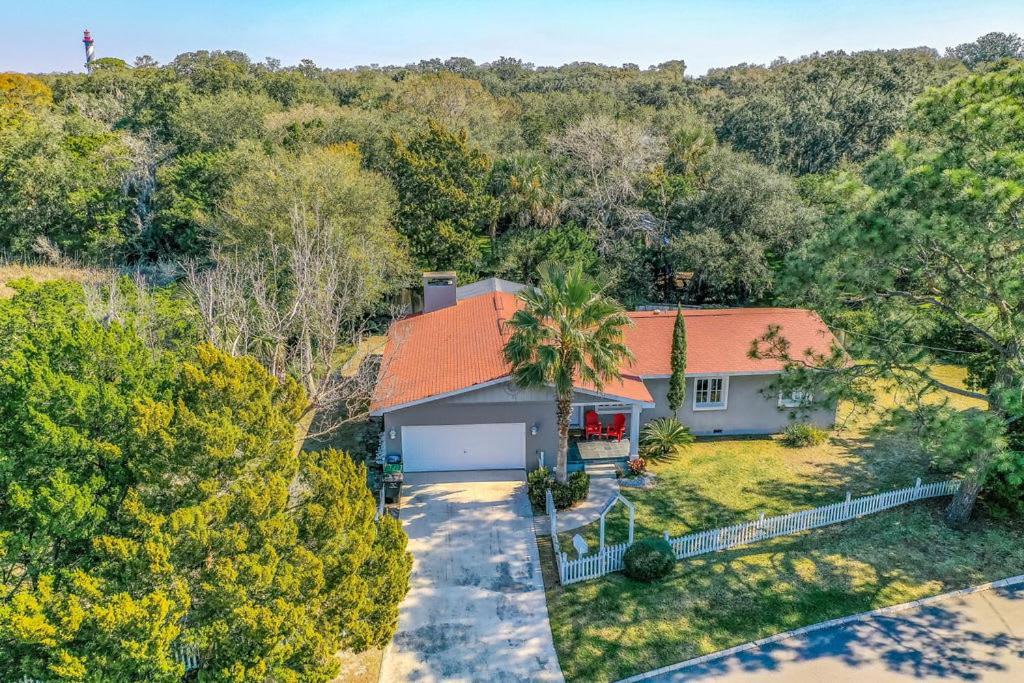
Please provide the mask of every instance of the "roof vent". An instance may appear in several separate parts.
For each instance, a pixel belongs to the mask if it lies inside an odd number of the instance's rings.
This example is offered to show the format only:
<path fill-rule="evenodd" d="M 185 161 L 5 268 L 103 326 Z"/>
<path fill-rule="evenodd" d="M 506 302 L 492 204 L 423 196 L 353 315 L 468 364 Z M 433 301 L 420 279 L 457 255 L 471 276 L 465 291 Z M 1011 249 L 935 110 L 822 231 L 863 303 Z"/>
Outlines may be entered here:
<path fill-rule="evenodd" d="M 427 313 L 456 305 L 457 275 L 452 271 L 423 273 L 423 312 Z"/>

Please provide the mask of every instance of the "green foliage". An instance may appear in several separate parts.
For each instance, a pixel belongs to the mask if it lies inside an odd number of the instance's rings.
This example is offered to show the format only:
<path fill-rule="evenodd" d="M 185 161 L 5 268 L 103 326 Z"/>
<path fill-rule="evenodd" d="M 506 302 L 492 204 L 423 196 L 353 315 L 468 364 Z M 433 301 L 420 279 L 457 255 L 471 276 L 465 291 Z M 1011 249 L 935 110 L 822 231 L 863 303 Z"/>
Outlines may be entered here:
<path fill-rule="evenodd" d="M 671 364 L 671 375 L 669 379 L 669 387 L 667 395 L 668 404 L 673 413 L 677 412 L 682 406 L 685 400 L 686 382 L 685 374 L 687 361 L 687 352 L 686 329 L 682 308 L 680 307 L 677 311 L 673 329 L 672 343 L 670 360 Z"/>
<path fill-rule="evenodd" d="M 221 251 L 253 258 L 266 252 L 269 244 L 285 247 L 323 232 L 333 254 L 345 255 L 347 259 L 341 280 L 361 284 L 351 287 L 350 315 L 359 314 L 396 289 L 408 273 L 409 260 L 405 244 L 391 225 L 396 203 L 394 190 L 385 177 L 361 167 L 361 156 L 354 144 L 350 144 L 319 148 L 298 155 L 284 154 L 271 158 L 257 155 L 258 165 L 249 165 L 221 202 L 213 223 L 213 242 Z"/>
<path fill-rule="evenodd" d="M 852 53 L 834 52 L 802 58 L 793 62 L 779 61 L 766 71 L 754 66 L 751 73 L 744 73 L 744 67 L 735 67 L 736 73 L 717 73 L 715 79 L 725 80 L 741 94 L 724 114 L 718 130 L 719 136 L 739 150 L 748 151 L 760 162 L 798 175 L 832 170 L 844 161 L 861 162 L 878 152 L 903 123 L 913 100 L 930 86 L 942 84 L 963 68 L 956 61 L 939 59 L 932 49 L 907 49 Z"/>
<path fill-rule="evenodd" d="M 820 229 L 819 214 L 801 198 L 793 181 L 784 175 L 753 162 L 748 158 L 720 146 L 698 156 L 688 181 L 679 184 L 683 193 L 673 199 L 668 212 L 672 233 L 668 250 L 668 258 L 676 270 L 694 273 L 689 295 L 699 300 L 739 303 L 760 299 L 773 291 L 777 271 L 785 254 Z M 691 184 L 698 189 L 691 191 L 687 189 Z"/>
<path fill-rule="evenodd" d="M 1020 247 L 1019 215 L 1024 204 L 1024 141 L 1018 133 L 1024 125 L 1024 63 L 1007 62 L 930 90 L 914 106 L 908 130 L 866 167 L 860 177 L 840 173 L 833 179 L 829 229 L 814 237 L 790 262 L 791 286 L 801 301 L 830 314 L 844 301 L 856 299 L 871 327 L 847 338 L 851 354 L 872 361 L 825 373 L 837 377 L 884 375 L 911 386 L 915 392 L 945 391 L 964 395 L 964 391 L 939 380 L 927 371 L 931 351 L 924 343 L 953 321 L 969 338 L 949 338 L 969 353 L 958 354 L 971 370 L 971 385 L 987 390 L 966 393 L 987 403 L 1000 420 L 1020 413 L 1015 403 L 1024 372 L 1018 351 L 1024 346 L 1024 290 L 1020 286 L 1024 255 Z M 970 449 L 975 459 L 962 462 L 959 470 L 966 482 L 956 500 L 958 522 L 963 520 L 1000 450 Z M 1014 426 L 1008 432 L 1011 446 L 1021 441 Z"/>
<path fill-rule="evenodd" d="M 676 561 L 674 554 L 668 542 L 662 538 L 646 538 L 635 543 L 627 549 L 623 557 L 624 573 L 629 577 L 637 581 L 650 582 L 666 577 L 672 572 Z"/>
<path fill-rule="evenodd" d="M 824 430 L 812 424 L 804 422 L 794 422 L 789 424 L 783 432 L 781 439 L 782 443 L 789 447 L 796 448 L 801 448 L 819 445 L 825 442 L 828 437 L 828 433 Z"/>
<path fill-rule="evenodd" d="M 969 68 L 973 69 L 983 64 L 998 61 L 1002 59 L 1024 59 L 1024 40 L 1014 33 L 991 32 L 980 37 L 976 40 L 947 49 L 946 56 L 960 60 Z"/>
<path fill-rule="evenodd" d="M 53 98 L 51 89 L 44 83 L 38 79 L 30 76 L 14 73 L 0 73 L 0 123 L 8 116 L 12 115 L 16 111 L 37 111 L 42 110 L 52 104 Z"/>
<path fill-rule="evenodd" d="M 546 505 L 546 491 L 550 488 L 555 507 L 559 510 L 566 509 L 586 498 L 589 492 L 590 478 L 586 472 L 580 471 L 574 472 L 568 476 L 565 482 L 558 481 L 547 467 L 540 467 L 528 473 L 527 478 L 528 497 L 536 509 L 544 509 Z"/>
<path fill-rule="evenodd" d="M 528 497 L 535 508 L 544 509 L 546 502 L 546 492 L 553 477 L 551 471 L 545 467 L 540 467 L 531 471 L 527 475 L 527 483 Z"/>
<path fill-rule="evenodd" d="M 689 428 L 673 417 L 654 419 L 643 426 L 641 433 L 641 446 L 646 454 L 653 457 L 664 457 L 681 447 L 686 446 L 694 442 L 694 438 Z"/>
<path fill-rule="evenodd" d="M 110 257 L 127 243 L 126 230 L 132 202 L 120 191 L 130 168 L 129 153 L 122 137 L 89 120 L 79 117 L 59 118 L 46 112 L 36 115 L 25 115 L 13 121 L 0 121 L 0 226 L 0 249 L 27 255 L 38 238 L 45 237 L 61 249 L 73 254 L 96 258 Z"/>
<path fill-rule="evenodd" d="M 171 139 L 184 153 L 205 152 L 228 149 L 244 139 L 258 140 L 265 135 L 265 118 L 274 108 L 274 103 L 264 95 L 225 91 L 220 93 L 187 98 L 169 117 L 169 134 Z"/>
<path fill-rule="evenodd" d="M 5 679 L 118 680 L 180 681 L 183 674 L 172 649 L 185 643 L 198 648 L 208 680 L 329 680 L 336 671 L 335 651 L 383 646 L 393 633 L 410 569 L 404 534 L 393 520 L 375 523 L 375 503 L 366 485 L 366 469 L 336 450 L 295 454 L 294 427 L 305 400 L 293 381 L 278 382 L 250 358 L 232 358 L 207 346 L 187 347 L 179 354 L 150 346 L 136 333 L 136 318 L 99 323 L 89 317 L 80 286 L 57 282 L 22 286 L 14 298 L 0 302 L 0 570 L 0 589 L 0 677 Z"/>
<path fill-rule="evenodd" d="M 426 269 L 453 269 L 464 272 L 475 272 L 481 254 L 475 239 L 493 229 L 497 216 L 497 203 L 485 192 L 492 161 L 482 152 L 470 145 L 467 134 L 452 132 L 439 123 L 431 121 L 425 129 L 406 141 L 396 135 L 392 139 L 393 148 L 389 171 L 398 193 L 399 205 L 396 217 L 397 228 L 408 239 L 412 256 L 416 264 Z"/>
<path fill-rule="evenodd" d="M 564 480 L 567 462 L 569 413 L 576 382 L 583 382 L 600 390 L 605 382 L 618 377 L 621 364 L 633 356 L 624 343 L 624 330 L 631 322 L 618 303 L 604 295 L 595 280 L 584 273 L 580 263 L 568 266 L 555 262 L 547 262 L 540 267 L 540 277 L 537 287 L 519 293 L 525 306 L 515 312 L 509 322 L 512 332 L 503 351 L 515 381 L 522 387 L 554 387 L 557 425 L 560 441 L 557 464 L 559 479 Z"/>
<path fill-rule="evenodd" d="M 570 262 L 579 263 L 585 272 L 592 273 L 596 268 L 598 257 L 594 241 L 589 233 L 573 222 L 554 229 L 515 229 L 504 234 L 495 242 L 493 271 L 497 276 L 519 282 L 533 284 L 537 281 L 540 265 L 546 261 Z"/>
<path fill-rule="evenodd" d="M 253 149 L 223 150 L 179 155 L 174 161 L 159 168 L 156 173 L 156 191 L 153 198 L 154 216 L 151 228 L 146 236 L 146 248 L 150 254 L 204 258 L 208 255 L 211 244 L 211 230 L 218 205 L 247 171 L 266 159 Z"/>

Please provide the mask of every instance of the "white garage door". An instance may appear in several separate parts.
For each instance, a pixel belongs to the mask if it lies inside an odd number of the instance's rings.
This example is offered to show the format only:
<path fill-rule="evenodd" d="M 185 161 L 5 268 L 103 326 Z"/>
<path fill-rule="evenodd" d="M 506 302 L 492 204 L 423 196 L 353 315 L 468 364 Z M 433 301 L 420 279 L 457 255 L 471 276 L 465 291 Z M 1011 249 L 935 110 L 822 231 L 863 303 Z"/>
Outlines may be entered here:
<path fill-rule="evenodd" d="M 404 471 L 411 472 L 495 469 L 525 469 L 525 423 L 503 423 L 494 424 L 449 425 L 443 426 L 405 426 L 401 427 Z"/>

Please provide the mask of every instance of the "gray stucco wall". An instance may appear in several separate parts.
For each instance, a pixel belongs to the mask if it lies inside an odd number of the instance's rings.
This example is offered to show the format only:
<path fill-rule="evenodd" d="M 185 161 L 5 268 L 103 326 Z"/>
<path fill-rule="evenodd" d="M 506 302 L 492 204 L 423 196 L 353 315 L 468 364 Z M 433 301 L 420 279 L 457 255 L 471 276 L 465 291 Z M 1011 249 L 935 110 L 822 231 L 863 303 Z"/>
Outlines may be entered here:
<path fill-rule="evenodd" d="M 526 469 L 534 469 L 539 466 L 538 451 L 545 451 L 546 462 L 549 466 L 553 463 L 557 448 L 557 431 L 555 425 L 555 408 L 553 400 L 538 402 L 473 403 L 456 401 L 453 397 L 426 403 L 385 414 L 384 421 L 386 448 L 389 453 L 401 453 L 401 427 L 419 425 L 448 425 L 489 423 L 524 423 L 526 427 Z M 530 435 L 530 427 L 536 424 L 540 427 L 536 436 Z M 396 431 L 395 440 L 388 437 L 391 429 Z M 467 465 L 467 469 L 472 469 L 471 465 Z"/>
<path fill-rule="evenodd" d="M 694 378 L 687 378 L 686 398 L 682 408 L 678 411 L 677 418 L 697 435 L 728 434 L 770 434 L 782 431 L 790 422 L 790 409 L 779 409 L 777 394 L 767 395 L 763 392 L 778 375 L 738 375 L 729 377 L 726 410 L 693 411 Z M 641 423 L 671 415 L 667 400 L 668 378 L 645 380 L 645 384 L 655 400 L 657 408 L 642 411 Z M 800 419 L 828 429 L 835 424 L 835 410 L 819 409 Z"/>
<path fill-rule="evenodd" d="M 539 467 L 539 452 L 544 451 L 547 465 L 553 463 L 558 445 L 553 394 L 550 390 L 532 390 L 516 389 L 505 383 L 387 413 L 383 417 L 388 452 L 401 453 L 401 426 L 446 425 L 491 423 L 524 423 L 526 427 L 526 469 Z M 725 434 L 768 434 L 780 432 L 790 423 L 789 410 L 778 409 L 777 396 L 765 396 L 762 392 L 776 376 L 732 376 L 729 380 L 727 409 L 711 411 L 693 411 L 694 379 L 688 378 L 686 401 L 676 417 L 698 435 Z M 648 379 L 645 383 L 657 404 L 657 408 L 641 411 L 641 424 L 672 414 L 667 405 L 668 379 Z M 817 410 L 804 419 L 827 428 L 835 423 L 835 410 Z M 582 403 L 602 401 L 587 394 L 577 393 L 575 400 Z M 532 425 L 538 425 L 538 433 L 535 437 L 529 433 Z M 388 436 L 391 428 L 397 433 L 393 440 Z"/>

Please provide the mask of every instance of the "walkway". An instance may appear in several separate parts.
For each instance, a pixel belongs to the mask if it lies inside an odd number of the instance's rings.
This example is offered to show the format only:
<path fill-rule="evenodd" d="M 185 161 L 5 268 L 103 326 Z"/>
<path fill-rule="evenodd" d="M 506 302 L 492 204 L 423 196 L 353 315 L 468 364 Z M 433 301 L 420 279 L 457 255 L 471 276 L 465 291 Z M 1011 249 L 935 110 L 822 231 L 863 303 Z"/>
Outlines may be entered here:
<path fill-rule="evenodd" d="M 557 511 L 557 526 L 559 532 L 569 531 L 586 525 L 597 520 L 608 499 L 619 492 L 619 484 L 613 476 L 593 476 L 590 482 L 590 487 L 587 498 L 580 503 L 567 510 Z"/>
<path fill-rule="evenodd" d="M 384 658 L 380 680 L 386 683 L 444 681 L 562 681 L 562 677 L 552 639 L 523 471 L 491 471 L 406 474 L 401 515 L 414 561 L 410 591 L 400 608 L 399 629 Z"/>
<path fill-rule="evenodd" d="M 912 681 L 953 681 L 1024 682 L 1024 584 L 1019 583 L 1011 587 L 991 589 L 937 601 L 905 611 L 871 617 L 843 625 L 810 632 L 726 657 L 643 679 L 660 683 L 702 681 L 749 683 L 774 680 L 805 683 L 868 681 L 875 683 L 892 683 Z"/>

